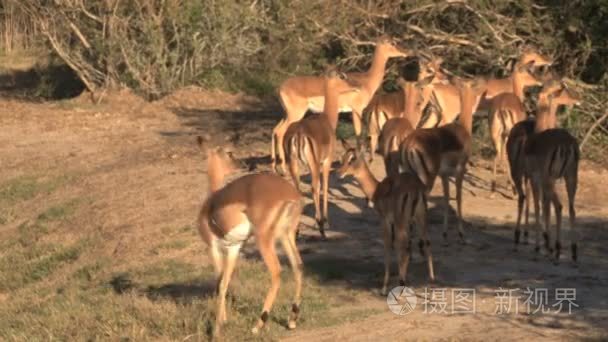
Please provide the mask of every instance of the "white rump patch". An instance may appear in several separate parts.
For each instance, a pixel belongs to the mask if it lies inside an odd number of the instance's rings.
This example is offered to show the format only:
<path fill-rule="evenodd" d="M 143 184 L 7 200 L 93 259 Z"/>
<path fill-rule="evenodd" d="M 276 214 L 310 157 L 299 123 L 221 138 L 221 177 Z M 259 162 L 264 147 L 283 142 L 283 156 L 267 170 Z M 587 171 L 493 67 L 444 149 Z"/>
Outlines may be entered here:
<path fill-rule="evenodd" d="M 248 239 L 251 234 L 253 227 L 250 221 L 244 220 L 243 222 L 235 226 L 226 234 L 222 237 L 219 241 L 222 247 L 227 249 L 232 248 L 240 248 L 244 242 Z"/>

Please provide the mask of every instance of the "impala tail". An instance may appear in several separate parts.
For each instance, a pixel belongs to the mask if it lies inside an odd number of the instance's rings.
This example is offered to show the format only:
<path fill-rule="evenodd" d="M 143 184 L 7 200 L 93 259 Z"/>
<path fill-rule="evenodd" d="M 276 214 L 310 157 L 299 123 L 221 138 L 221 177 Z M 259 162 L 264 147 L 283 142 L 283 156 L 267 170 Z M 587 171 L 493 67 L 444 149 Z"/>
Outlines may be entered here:
<path fill-rule="evenodd" d="M 306 157 L 307 153 L 312 153 L 313 156 L 315 156 L 313 145 L 311 138 L 307 135 L 300 131 L 298 131 L 290 137 L 288 141 L 287 140 L 289 158 L 297 158 L 300 162 L 304 163 L 308 162 Z"/>
<path fill-rule="evenodd" d="M 405 170 L 401 171 L 408 171 L 416 175 L 421 182 L 429 189 L 432 187 L 431 181 L 434 180 L 430 170 L 429 163 L 426 159 L 424 151 L 421 151 L 419 147 L 414 147 L 409 149 L 402 154 L 402 165 L 405 165 Z"/>

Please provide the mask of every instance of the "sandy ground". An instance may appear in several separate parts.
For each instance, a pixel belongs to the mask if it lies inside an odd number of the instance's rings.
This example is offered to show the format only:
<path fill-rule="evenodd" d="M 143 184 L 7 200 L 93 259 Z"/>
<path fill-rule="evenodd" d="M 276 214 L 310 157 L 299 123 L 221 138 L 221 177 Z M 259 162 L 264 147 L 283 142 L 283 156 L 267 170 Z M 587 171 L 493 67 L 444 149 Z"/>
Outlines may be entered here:
<path fill-rule="evenodd" d="M 305 264 L 320 265 L 326 262 L 342 264 L 348 275 L 345 279 L 328 279 L 348 289 L 364 293 L 363 299 L 345 306 L 377 309 L 380 313 L 359 321 L 321 329 L 297 330 L 289 334 L 287 340 L 299 341 L 318 340 L 519 340 L 591 339 L 608 338 L 608 254 L 608 213 L 607 170 L 588 162 L 582 162 L 577 200 L 578 222 L 576 229 L 580 234 L 580 260 L 577 268 L 571 264 L 567 247 L 559 265 L 554 265 L 543 255 L 535 257 L 532 245 L 522 245 L 517 252 L 513 251 L 512 234 L 517 205 L 504 187 L 496 198 L 490 199 L 488 161 L 476 159 L 476 166 L 470 170 L 465 183 L 464 202 L 467 245 L 457 244 L 455 229 L 450 230 L 449 246 L 442 245 L 441 232 L 442 208 L 437 183 L 430 201 L 431 238 L 438 282 L 429 285 L 424 261 L 416 251 L 408 276 L 408 285 L 418 293 L 418 304 L 413 312 L 399 317 L 387 309 L 386 298 L 377 294 L 381 283 L 383 246 L 375 212 L 365 206 L 361 192 L 352 179 L 331 179 L 329 241 L 319 241 L 317 231 L 312 228 L 313 208 L 308 197 L 299 245 Z M 266 107 L 251 98 L 187 89 L 158 102 L 146 103 L 126 93 L 108 96 L 107 103 L 93 107 L 83 99 L 52 103 L 34 103 L 7 99 L 1 100 L 0 133 L 0 180 L 33 174 L 46 176 L 73 175 L 78 179 L 47 197 L 38 197 L 5 213 L 9 221 L 0 231 L 1 236 L 38 210 L 29 210 L 71 197 L 93 195 L 96 199 L 83 216 L 75 220 L 75 230 L 66 232 L 64 239 L 76 238 L 94 229 L 105 237 L 104 252 L 114 258 L 128 257 L 144 259 L 150 243 L 164 239 L 163 227 L 192 225 L 206 189 L 205 163 L 194 143 L 195 134 L 207 132 L 235 147 L 235 154 L 254 172 L 268 169 L 270 132 L 280 112 Z M 528 314 L 524 308 L 525 295 L 520 291 L 519 313 L 496 314 L 497 289 L 548 289 L 550 306 L 556 303 L 555 292 L 558 288 L 576 288 L 575 307 L 571 313 Z M 475 313 L 451 313 L 450 296 L 458 288 L 475 289 Z M 448 294 L 447 313 L 425 313 L 422 295 L 428 286 L 438 291 L 445 289 Z M 199 245 L 180 251 L 177 257 L 200 259 Z M 372 168 L 379 178 L 383 174 L 381 161 L 378 157 Z M 565 215 L 564 245 L 568 246 L 569 226 Z M 451 209 L 450 223 L 456 217 Z"/>

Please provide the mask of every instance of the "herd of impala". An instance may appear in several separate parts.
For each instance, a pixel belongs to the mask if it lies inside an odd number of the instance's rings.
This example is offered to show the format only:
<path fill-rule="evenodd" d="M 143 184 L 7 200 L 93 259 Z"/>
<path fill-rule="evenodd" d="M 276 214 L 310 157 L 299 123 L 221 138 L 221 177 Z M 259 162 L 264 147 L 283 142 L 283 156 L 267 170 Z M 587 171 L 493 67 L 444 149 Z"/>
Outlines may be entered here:
<path fill-rule="evenodd" d="M 261 255 L 271 275 L 271 286 L 266 296 L 261 315 L 252 330 L 255 334 L 265 325 L 280 285 L 280 265 L 275 246 L 278 238 L 294 272 L 295 290 L 288 328 L 295 328 L 300 309 L 302 278 L 302 261 L 296 243 L 302 207 L 298 168 L 303 164 L 310 170 L 316 221 L 323 239 L 328 225 L 328 196 L 329 178 L 337 142 L 336 133 L 339 112 L 351 111 L 357 142 L 356 148 L 341 140 L 345 150 L 338 172 L 340 178 L 350 175 L 357 180 L 370 204 L 379 214 L 384 239 L 385 265 L 382 293 L 387 291 L 392 247 L 396 249 L 399 268 L 399 284 L 405 284 L 412 236 L 418 235 L 420 253 L 426 256 L 430 281 L 435 279 L 428 229 L 427 199 L 437 177 L 441 179 L 444 195 L 443 237 L 447 242 L 450 177 L 455 179 L 459 241 L 464 242 L 462 211 L 462 186 L 472 149 L 473 113 L 487 111 L 492 140 L 496 150 L 493 171 L 492 192 L 495 188 L 497 164 L 507 159 L 511 185 L 518 195 L 515 246 L 520 242 L 522 213 L 525 204 L 524 240 L 528 239 L 529 192 L 531 188 L 536 222 L 534 251 L 539 252 L 541 230 L 547 252 L 558 262 L 561 250 L 562 205 L 555 190 L 555 182 L 564 177 L 567 192 L 571 230 L 575 225 L 574 203 L 580 154 L 577 140 L 564 129 L 556 128 L 556 113 L 559 106 L 579 104 L 579 96 L 546 69 L 553 61 L 528 47 L 512 65 L 510 77 L 497 79 L 477 77 L 471 79 L 447 78 L 441 66 L 442 60 L 399 48 L 390 38 L 382 37 L 377 42 L 370 69 L 366 72 L 344 74 L 331 67 L 321 76 L 299 76 L 286 79 L 279 88 L 279 97 L 286 114 L 272 133 L 272 168 L 276 170 L 276 154 L 284 173 L 288 164 L 294 185 L 279 175 L 267 172 L 246 175 L 224 185 L 224 178 L 238 168 L 224 146 L 211 146 L 207 140 L 199 137 L 199 145 L 207 157 L 210 190 L 199 214 L 199 231 L 208 246 L 218 280 L 218 297 L 214 335 L 218 336 L 226 315 L 225 300 L 227 288 L 243 243 L 253 234 Z M 376 93 L 382 83 L 388 58 L 418 57 L 420 71 L 416 83 L 398 79 L 401 90 L 387 94 Z M 384 159 L 386 177 L 379 182 L 370 170 L 362 150 L 361 129 L 364 114 L 368 114 L 368 132 L 371 144 L 371 160 L 376 150 Z M 542 86 L 534 116 L 527 118 L 523 103 L 526 87 Z M 556 221 L 555 240 L 550 235 L 550 203 L 554 206 Z M 573 262 L 577 260 L 576 234 L 571 234 L 571 254 Z M 318 113 L 304 117 L 308 110 Z"/>

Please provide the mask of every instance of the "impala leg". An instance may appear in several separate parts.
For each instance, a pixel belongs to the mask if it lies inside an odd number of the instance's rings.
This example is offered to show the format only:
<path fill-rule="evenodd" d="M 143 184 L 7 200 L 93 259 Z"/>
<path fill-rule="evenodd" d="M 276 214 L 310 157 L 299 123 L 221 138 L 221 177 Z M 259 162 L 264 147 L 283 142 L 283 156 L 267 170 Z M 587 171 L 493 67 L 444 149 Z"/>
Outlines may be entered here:
<path fill-rule="evenodd" d="M 300 177 L 298 165 L 299 163 L 297 156 L 290 156 L 289 167 L 290 173 L 293 181 L 296 188 L 300 194 L 303 194 L 300 184 Z"/>
<path fill-rule="evenodd" d="M 532 190 L 534 207 L 535 217 L 535 252 L 537 255 L 540 251 L 540 238 L 541 232 L 540 207 L 540 189 L 538 183 L 532 179 L 527 179 L 530 183 Z"/>
<path fill-rule="evenodd" d="M 456 197 L 457 203 L 458 225 L 459 241 L 464 244 L 465 242 L 463 225 L 464 225 L 463 221 L 462 208 L 462 187 L 464 176 L 465 171 L 461 171 L 456 177 L 455 181 L 456 185 Z"/>
<path fill-rule="evenodd" d="M 502 153 L 502 149 L 501 142 L 499 141 L 495 141 L 494 137 L 493 136 L 493 141 L 495 146 L 496 152 L 496 154 L 493 163 L 492 179 L 491 186 L 492 197 L 494 197 L 496 189 L 497 170 L 497 166 L 498 162 L 501 157 Z"/>
<path fill-rule="evenodd" d="M 431 244 L 428 235 L 428 225 L 427 210 L 428 210 L 425 196 L 421 196 L 420 201 L 417 206 L 415 215 L 416 225 L 420 233 L 421 241 L 423 245 L 424 253 L 427 259 L 427 265 L 429 276 L 431 282 L 435 281 L 432 252 L 431 251 Z"/>
<path fill-rule="evenodd" d="M 514 250 L 517 250 L 520 241 L 521 229 L 521 222 L 524 203 L 526 200 L 524 192 L 522 185 L 522 177 L 517 177 L 514 182 L 516 190 L 518 195 L 517 218 L 514 234 Z"/>
<path fill-rule="evenodd" d="M 565 178 L 567 195 L 568 195 L 570 230 L 572 261 L 577 262 L 577 252 L 578 235 L 575 226 L 576 216 L 576 212 L 574 206 L 578 180 L 577 169 L 569 174 L 566 174 Z"/>
<path fill-rule="evenodd" d="M 548 184 L 549 188 L 547 196 L 553 204 L 555 212 L 556 220 L 555 255 L 555 263 L 559 262 L 561 251 L 561 234 L 562 212 L 562 205 L 556 192 L 555 191 L 555 182 L 550 182 L 552 183 Z"/>
<path fill-rule="evenodd" d="M 315 207 L 315 219 L 319 227 L 320 233 L 323 239 L 326 239 L 324 228 L 324 218 L 321 212 L 320 201 L 320 182 L 321 174 L 320 166 L 313 155 L 309 152 L 313 149 L 310 148 L 306 150 L 310 151 L 305 155 L 310 172 L 312 185 L 313 200 Z"/>
<path fill-rule="evenodd" d="M 226 259 L 223 268 L 223 272 L 220 277 L 217 304 L 216 321 L 214 333 L 214 337 L 219 337 L 221 334 L 221 325 L 226 319 L 226 304 L 225 306 L 227 289 L 238 258 L 240 248 L 240 244 L 227 248 Z"/>
<path fill-rule="evenodd" d="M 541 196 L 542 198 L 542 210 L 544 226 L 545 246 L 547 251 L 549 255 L 553 255 L 553 249 L 551 246 L 551 242 L 550 219 L 550 214 L 551 190 L 545 181 L 543 184 Z"/>
<path fill-rule="evenodd" d="M 361 112 L 353 109 L 352 113 L 353 127 L 355 132 L 356 140 L 356 145 L 357 151 L 361 151 L 361 139 L 362 125 Z"/>
<path fill-rule="evenodd" d="M 326 227 L 323 227 L 323 231 L 330 228 L 328 217 L 328 204 L 329 182 L 329 177 L 331 169 L 331 159 L 329 159 L 322 165 L 323 199 L 323 221 Z"/>
<path fill-rule="evenodd" d="M 378 134 L 377 134 L 374 133 L 369 135 L 370 139 L 370 154 L 369 163 L 372 163 L 374 160 L 375 154 L 377 149 L 378 141 Z"/>
<path fill-rule="evenodd" d="M 288 319 L 288 328 L 293 330 L 296 326 L 296 322 L 299 316 L 301 296 L 302 278 L 302 261 L 295 243 L 295 233 L 289 233 L 280 239 L 293 271 L 296 286 L 292 306 L 292 310 L 289 318 Z M 294 222 L 297 230 L 299 215 Z"/>
<path fill-rule="evenodd" d="M 511 190 L 513 195 L 517 194 L 515 187 L 511 178 L 511 177 L 508 176 L 511 175 L 511 167 L 509 162 L 508 162 L 506 150 L 506 145 L 508 140 L 508 136 L 504 136 L 502 142 L 502 154 L 501 167 L 504 171 L 505 166 L 506 168 L 507 182 L 508 186 Z"/>
<path fill-rule="evenodd" d="M 277 145 L 278 132 L 284 124 L 285 120 L 286 119 L 281 119 L 278 124 L 274 127 L 271 138 L 271 169 L 276 172 L 276 156 L 277 158 L 276 151 Z"/>
<path fill-rule="evenodd" d="M 495 148 L 496 153 L 493 162 L 492 176 L 491 189 L 491 197 L 495 197 L 496 185 L 496 180 L 497 166 L 498 162 L 502 155 L 501 127 L 501 124 L 498 116 L 502 115 L 499 110 L 494 112 L 488 112 L 489 116 L 490 132 L 492 141 Z"/>
<path fill-rule="evenodd" d="M 385 218 L 381 218 L 381 222 L 383 234 L 384 244 L 384 263 L 385 269 L 383 281 L 383 285 L 380 293 L 384 296 L 386 296 L 388 292 L 388 285 L 390 278 L 391 249 L 392 245 L 391 227 L 391 223 Z"/>
<path fill-rule="evenodd" d="M 280 273 L 281 269 L 278 257 L 276 253 L 274 237 L 267 235 L 257 237 L 259 251 L 268 269 L 271 276 L 271 286 L 268 292 L 263 305 L 262 313 L 256 324 L 252 329 L 252 333 L 257 334 L 264 326 L 268 319 L 269 314 L 280 286 Z M 262 231 L 261 227 L 257 227 Z"/>
<path fill-rule="evenodd" d="M 410 251 L 410 242 L 408 237 L 408 233 L 412 209 L 410 206 L 406 206 L 406 208 L 400 215 L 401 217 L 395 226 L 395 230 L 397 243 L 397 256 L 399 264 L 399 286 L 405 286 L 407 273 L 411 254 Z M 406 199 L 409 200 L 411 205 L 413 201 L 412 199 Z"/>
<path fill-rule="evenodd" d="M 528 245 L 529 239 L 529 213 L 530 203 L 531 189 L 530 180 L 526 178 L 524 178 L 525 188 L 525 202 L 524 223 L 524 239 L 523 243 Z"/>
<path fill-rule="evenodd" d="M 443 190 L 444 194 L 444 218 L 443 222 L 444 228 L 443 234 L 444 242 L 447 246 L 448 242 L 447 238 L 448 232 L 448 218 L 450 206 L 449 201 L 449 178 L 446 176 L 441 176 Z"/>

